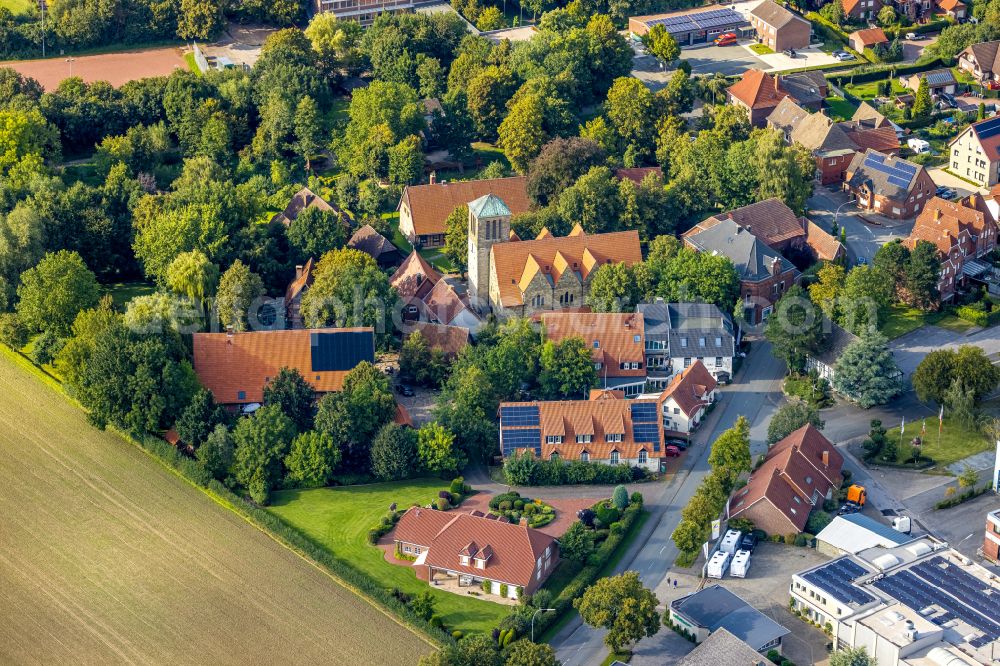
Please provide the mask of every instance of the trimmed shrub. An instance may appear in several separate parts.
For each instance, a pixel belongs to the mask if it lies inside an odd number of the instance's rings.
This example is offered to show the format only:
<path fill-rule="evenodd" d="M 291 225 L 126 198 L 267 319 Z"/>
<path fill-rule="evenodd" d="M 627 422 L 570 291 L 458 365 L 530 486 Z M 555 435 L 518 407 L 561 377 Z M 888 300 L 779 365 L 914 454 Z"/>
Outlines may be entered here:
<path fill-rule="evenodd" d="M 375 545 L 379 540 L 383 534 L 377 529 L 372 529 L 368 531 L 367 538 L 369 545 Z"/>
<path fill-rule="evenodd" d="M 452 494 L 463 493 L 465 489 L 464 477 L 459 476 L 452 480 L 451 484 L 449 489 Z"/>
<path fill-rule="evenodd" d="M 624 531 L 624 526 L 619 520 L 610 524 L 609 531 L 610 536 L 620 536 Z"/>
<path fill-rule="evenodd" d="M 503 597 L 507 597 L 509 589 L 507 584 L 505 583 L 501 583 L 500 586 L 500 596 Z"/>
<path fill-rule="evenodd" d="M 451 502 L 453 506 L 459 506 L 465 498 L 459 493 L 451 493 Z"/>
<path fill-rule="evenodd" d="M 457 641 L 458 640 L 459 640 L 464 636 L 463 632 L 459 630 L 456 630 L 451 633 L 453 639 Z"/>
<path fill-rule="evenodd" d="M 630 504 L 636 504 L 643 505 L 643 495 L 639 492 L 633 492 L 630 497 Z"/>
<path fill-rule="evenodd" d="M 504 511 L 509 511 L 511 508 L 512 504 L 510 501 L 504 500 L 506 501 L 501 502 L 499 506 L 499 510 Z"/>
<path fill-rule="evenodd" d="M 520 494 L 515 491 L 504 493 L 502 493 L 492 497 L 489 503 L 490 508 L 495 509 L 501 509 L 500 504 L 506 501 L 511 503 L 515 500 L 520 498 Z M 508 505 L 507 509 L 511 508 Z"/>
<path fill-rule="evenodd" d="M 614 488 L 611 500 L 615 507 L 620 511 L 622 511 L 626 509 L 629 503 L 628 493 L 624 485 L 619 485 Z"/>
<path fill-rule="evenodd" d="M 487 579 L 484 579 L 481 584 L 481 586 L 482 590 L 486 593 L 490 593 L 491 589 L 491 581 Z"/>
<path fill-rule="evenodd" d="M 618 521 L 621 516 L 621 512 L 614 507 L 609 505 L 605 502 L 602 502 L 595 507 L 597 517 L 603 525 L 608 526 L 612 523 Z"/>
<path fill-rule="evenodd" d="M 436 502 L 437 509 L 441 511 L 446 511 L 450 508 L 450 503 L 447 499 L 443 498 L 438 498 Z"/>
<path fill-rule="evenodd" d="M 524 501 L 520 499 L 518 499 L 513 502 L 513 507 L 514 509 L 519 511 L 523 509 L 525 505 Z"/>
<path fill-rule="evenodd" d="M 523 514 L 527 516 L 531 516 L 535 514 L 538 509 L 537 505 L 532 504 L 528 504 L 523 507 Z"/>

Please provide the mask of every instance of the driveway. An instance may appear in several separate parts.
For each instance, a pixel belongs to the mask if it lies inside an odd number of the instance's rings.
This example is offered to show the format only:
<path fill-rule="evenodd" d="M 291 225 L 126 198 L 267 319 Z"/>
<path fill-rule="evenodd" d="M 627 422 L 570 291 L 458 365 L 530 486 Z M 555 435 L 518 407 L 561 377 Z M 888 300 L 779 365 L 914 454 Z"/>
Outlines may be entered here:
<path fill-rule="evenodd" d="M 941 167 L 929 168 L 928 173 L 936 185 L 950 187 L 956 190 L 959 197 L 964 197 L 976 192 L 983 194 L 988 194 L 989 190 L 985 188 L 978 187 L 947 172 Z"/>
<path fill-rule="evenodd" d="M 693 443 L 684 459 L 684 466 L 667 484 L 663 493 L 647 499 L 646 505 L 651 515 L 638 539 L 623 557 L 615 573 L 631 570 L 637 571 L 644 585 L 656 591 L 661 600 L 667 599 L 666 575 L 678 553 L 670 537 L 673 530 L 680 521 L 680 513 L 710 469 L 707 460 L 710 444 L 742 414 L 752 423 L 751 446 L 754 452 L 765 449 L 766 424 L 782 399 L 780 384 L 785 372 L 785 364 L 772 355 L 769 344 L 761 342 L 755 344 L 733 383 L 723 389 L 721 402 L 693 438 Z M 551 640 L 559 660 L 566 666 L 599 665 L 608 651 L 603 642 L 603 632 L 585 625 L 576 617 Z M 644 654 L 655 653 L 659 646 L 668 645 L 663 654 L 676 654 L 680 646 L 668 628 L 662 628 L 657 636 L 639 643 L 636 650 Z"/>
<path fill-rule="evenodd" d="M 867 223 L 861 219 L 860 214 L 854 204 L 850 202 L 850 194 L 840 191 L 832 191 L 825 187 L 816 187 L 813 196 L 807 201 L 810 218 L 828 232 L 835 222 L 846 229 L 848 254 L 852 264 L 859 258 L 863 258 L 870 263 L 881 246 L 894 239 L 907 237 L 914 226 L 914 219 L 904 220 L 885 220 L 886 225 L 875 225 Z M 865 212 L 865 217 L 874 218 L 871 214 Z"/>
<path fill-rule="evenodd" d="M 767 70 L 771 67 L 761 58 L 743 46 L 753 42 L 748 41 L 741 41 L 738 45 L 722 46 L 709 45 L 682 49 L 681 57 L 692 65 L 692 74 L 719 73 L 728 76 L 741 74 L 750 69 L 754 68 Z"/>
<path fill-rule="evenodd" d="M 811 46 L 805 49 L 796 49 L 796 57 L 792 58 L 781 52 L 756 56 L 766 64 L 766 71 L 778 72 L 788 70 L 832 64 L 839 62 L 834 56 L 821 50 L 818 46 Z"/>

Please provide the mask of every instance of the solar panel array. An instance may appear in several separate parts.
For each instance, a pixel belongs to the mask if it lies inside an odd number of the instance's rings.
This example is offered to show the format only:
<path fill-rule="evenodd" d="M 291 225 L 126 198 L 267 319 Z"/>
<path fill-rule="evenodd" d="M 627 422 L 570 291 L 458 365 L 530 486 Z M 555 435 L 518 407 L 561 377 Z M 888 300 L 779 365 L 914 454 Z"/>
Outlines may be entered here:
<path fill-rule="evenodd" d="M 529 448 L 533 450 L 536 456 L 541 456 L 541 430 L 537 428 L 512 429 L 504 428 L 501 430 L 502 450 L 504 457 L 512 455 L 515 450 Z"/>
<path fill-rule="evenodd" d="M 663 25 L 668 33 L 675 34 L 697 31 L 706 31 L 725 26 L 736 26 L 748 23 L 742 14 L 728 8 L 712 10 L 693 14 L 674 16 L 667 16 L 646 21 L 647 26 Z"/>
<path fill-rule="evenodd" d="M 316 372 L 351 370 L 364 360 L 374 364 L 374 335 L 372 331 L 342 331 L 331 333 L 310 333 L 311 369 Z"/>
<path fill-rule="evenodd" d="M 632 403 L 630 407 L 632 422 L 633 438 L 636 443 L 652 443 L 655 451 L 659 451 L 660 447 L 658 404 L 654 403 Z"/>
<path fill-rule="evenodd" d="M 999 133 L 1000 133 L 1000 116 L 998 116 L 975 125 L 976 133 L 980 140 L 991 138 Z"/>
<path fill-rule="evenodd" d="M 971 575 L 939 556 L 877 581 L 873 584 L 918 613 L 930 606 L 938 606 L 945 612 L 932 618 L 933 622 L 940 625 L 957 618 L 984 634 L 970 642 L 976 649 L 1000 638 L 1000 623 L 993 618 L 1000 617 L 1000 599 L 998 595 L 985 593 L 992 587 L 985 582 Z"/>
<path fill-rule="evenodd" d="M 531 406 L 501 407 L 501 421 L 504 427 L 538 426 L 540 422 L 539 419 L 539 409 L 537 405 Z"/>
<path fill-rule="evenodd" d="M 802 577 L 818 588 L 826 592 L 843 603 L 854 603 L 863 605 L 876 600 L 874 596 L 852 584 L 852 580 L 866 573 L 865 569 L 848 559 L 842 558 L 808 573 Z"/>
<path fill-rule="evenodd" d="M 864 166 L 873 170 L 888 175 L 888 183 L 907 190 L 910 182 L 917 172 L 917 168 L 913 165 L 901 160 L 896 162 L 894 166 L 890 166 L 884 162 L 884 155 L 869 154 L 865 159 Z"/>

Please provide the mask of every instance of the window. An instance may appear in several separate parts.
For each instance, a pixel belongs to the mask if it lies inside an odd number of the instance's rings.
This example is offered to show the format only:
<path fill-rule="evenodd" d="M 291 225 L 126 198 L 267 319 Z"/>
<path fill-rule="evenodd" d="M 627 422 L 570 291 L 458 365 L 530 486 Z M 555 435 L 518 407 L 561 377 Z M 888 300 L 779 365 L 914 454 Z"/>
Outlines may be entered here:
<path fill-rule="evenodd" d="M 578 434 L 576 437 L 576 444 L 587 444 L 591 443 L 592 439 L 592 434 L 581 434 L 583 435 Z"/>
<path fill-rule="evenodd" d="M 467 556 L 463 555 L 461 556 L 460 557 L 460 563 L 467 566 L 469 563 L 470 558 Z"/>
<path fill-rule="evenodd" d="M 717 356 L 716 358 L 715 356 L 715 366 L 719 367 L 723 365 L 723 361 L 721 356 Z"/>
<path fill-rule="evenodd" d="M 686 357 L 685 359 L 684 357 L 684 368 L 686 368 L 690 367 L 692 359 L 690 357 Z"/>
<path fill-rule="evenodd" d="M 560 435 L 546 435 L 546 444 L 561 444 L 564 438 Z"/>
<path fill-rule="evenodd" d="M 605 441 L 610 443 L 611 442 L 622 442 L 622 433 L 606 433 L 605 437 Z"/>
<path fill-rule="evenodd" d="M 717 346 L 721 346 L 722 344 L 722 338 L 721 336 L 717 336 L 715 339 L 715 345 Z"/>
<path fill-rule="evenodd" d="M 610 464 L 615 465 L 619 464 L 619 452 L 617 451 L 612 451 L 610 455 Z"/>
<path fill-rule="evenodd" d="M 673 414 L 676 415 L 680 414 L 680 410 L 679 407 L 674 407 L 673 410 Z"/>
<path fill-rule="evenodd" d="M 594 366 L 596 370 L 601 370 L 603 366 L 604 365 L 600 362 L 596 362 L 595 361 Z"/>
<path fill-rule="evenodd" d="M 242 400 L 241 401 L 246 399 L 246 395 L 245 391 L 238 391 L 238 400 Z"/>
<path fill-rule="evenodd" d="M 593 348 L 596 349 L 600 349 L 600 344 L 599 340 L 594 340 L 593 343 Z"/>
<path fill-rule="evenodd" d="M 687 343 L 688 342 L 686 337 L 682 338 L 681 339 L 681 347 L 687 348 L 686 347 L 688 346 Z"/>
<path fill-rule="evenodd" d="M 644 450 L 640 450 L 638 454 L 638 463 L 642 465 L 647 464 L 647 452 Z"/>
<path fill-rule="evenodd" d="M 589 452 L 585 451 L 582 451 L 580 457 L 581 461 L 585 462 L 589 462 L 590 458 L 589 456 Z"/>
<path fill-rule="evenodd" d="M 699 340 L 699 347 L 704 347 L 706 339 L 704 337 L 700 337 Z"/>

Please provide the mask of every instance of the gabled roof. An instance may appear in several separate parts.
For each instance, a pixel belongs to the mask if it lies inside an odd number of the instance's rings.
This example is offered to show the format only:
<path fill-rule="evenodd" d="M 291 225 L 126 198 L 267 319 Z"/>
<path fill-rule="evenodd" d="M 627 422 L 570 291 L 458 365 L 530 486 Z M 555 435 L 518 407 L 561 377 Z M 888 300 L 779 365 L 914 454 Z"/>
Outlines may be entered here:
<path fill-rule="evenodd" d="M 924 209 L 918 216 L 909 237 L 905 241 L 906 245 L 912 249 L 920 239 L 933 243 L 941 253 L 947 255 L 955 245 L 965 243 L 967 253 L 975 253 L 974 241 L 988 226 L 994 226 L 992 219 L 988 219 L 984 212 L 966 204 L 965 200 L 949 201 L 935 197 L 928 201 Z"/>
<path fill-rule="evenodd" d="M 642 259 L 638 232 L 634 230 L 601 234 L 585 234 L 581 229 L 564 237 L 547 236 L 540 238 L 515 242 L 497 243 L 492 246 L 491 252 L 502 308 L 523 305 L 523 287 L 527 285 L 525 275 L 531 272 L 528 281 L 540 272 L 553 286 L 564 278 L 564 273 L 573 273 L 575 278 L 582 282 L 594 270 L 603 264 L 624 262 L 629 265 L 639 263 Z M 557 268 L 557 254 L 563 255 L 560 262 L 565 268 Z"/>
<path fill-rule="evenodd" d="M 846 180 L 853 190 L 867 184 L 876 195 L 900 201 L 905 200 L 916 185 L 921 173 L 925 173 L 924 167 L 903 159 L 897 155 L 885 155 L 868 148 L 864 153 L 857 154 L 846 171 Z M 901 168 L 913 174 L 907 180 L 902 180 L 893 174 L 901 172 Z"/>
<path fill-rule="evenodd" d="M 830 367 L 834 366 L 839 358 L 848 347 L 859 339 L 857 336 L 831 321 L 831 332 L 829 338 L 828 349 L 820 353 L 810 354 L 810 356 Z"/>
<path fill-rule="evenodd" d="M 735 636 L 724 627 L 720 627 L 709 635 L 710 636 L 679 661 L 675 666 L 766 666 L 767 662 L 761 653 L 750 647 L 746 642 Z"/>
<path fill-rule="evenodd" d="M 929 88 L 938 87 L 957 84 L 957 82 L 952 71 L 946 68 L 939 69 L 916 73 L 907 78 L 907 84 L 910 89 L 917 90 L 921 78 L 926 78 Z"/>
<path fill-rule="evenodd" d="M 855 111 L 851 119 L 852 122 L 860 123 L 861 122 L 870 122 L 876 127 L 891 126 L 891 122 L 873 106 L 867 102 L 862 102 Z"/>
<path fill-rule="evenodd" d="M 692 594 L 674 600 L 670 604 L 672 610 L 682 615 L 690 621 L 713 632 L 723 628 L 756 651 L 786 635 L 790 632 L 732 592 L 717 583 Z M 729 662 L 717 661 L 717 664 L 729 666 Z"/>
<path fill-rule="evenodd" d="M 864 47 L 870 47 L 876 44 L 887 43 L 890 41 L 881 28 L 876 27 L 858 30 L 847 36 L 852 41 L 859 40 Z"/>
<path fill-rule="evenodd" d="M 807 71 L 782 75 L 778 75 L 779 85 L 793 98 L 800 104 L 820 104 L 824 98 L 829 85 L 822 73 L 817 71 Z"/>
<path fill-rule="evenodd" d="M 994 162 L 1000 160 L 1000 115 L 971 124 L 966 131 L 970 131 L 974 133 L 989 161 Z M 966 133 L 963 132 L 949 143 L 949 146 L 959 140 Z"/>
<path fill-rule="evenodd" d="M 283 212 L 277 214 L 272 218 L 272 222 L 279 222 L 287 226 L 296 219 L 299 213 L 306 208 L 316 208 L 322 211 L 327 211 L 335 213 L 345 219 L 344 213 L 330 204 L 321 197 L 317 195 L 307 187 L 303 187 L 290 200 Z"/>
<path fill-rule="evenodd" d="M 640 185 L 647 175 L 652 174 L 662 177 L 662 167 L 656 167 L 643 167 L 619 168 L 615 170 L 615 176 L 620 180 L 628 179 Z"/>
<path fill-rule="evenodd" d="M 644 331 L 643 318 L 635 313 L 567 313 L 556 311 L 541 313 L 540 318 L 547 340 L 558 342 L 573 337 L 581 337 L 595 362 L 603 364 L 598 375 L 612 377 L 645 376 L 645 369 L 627 370 L 620 369 L 620 362 L 637 362 L 644 368 Z"/>
<path fill-rule="evenodd" d="M 900 143 L 894 128 L 888 125 L 880 127 L 868 127 L 864 125 L 850 122 L 837 124 L 844 130 L 846 136 L 855 146 L 859 150 L 870 149 L 886 153 L 900 150 Z"/>
<path fill-rule="evenodd" d="M 725 219 L 730 219 L 771 247 L 805 236 L 805 231 L 799 219 L 789 207 L 776 197 L 765 200 L 717 215 L 702 223 L 699 227 L 706 228 Z"/>
<path fill-rule="evenodd" d="M 981 42 L 967 47 L 963 52 L 964 55 L 971 55 L 978 65 L 980 69 L 986 72 L 990 72 L 995 75 L 1000 74 L 1000 39 L 995 41 Z"/>
<path fill-rule="evenodd" d="M 659 339 L 666 338 L 671 355 L 675 357 L 683 356 L 685 350 L 691 350 L 695 356 L 715 356 L 732 357 L 734 353 L 733 327 L 730 318 L 722 313 L 715 304 L 694 302 L 668 303 L 659 301 L 654 303 L 645 303 L 637 305 L 637 312 L 643 317 L 646 336 L 649 340 L 654 336 Z"/>
<path fill-rule="evenodd" d="M 469 344 L 469 329 L 463 327 L 427 322 L 412 322 L 407 325 L 412 328 L 412 332 L 420 332 L 426 340 L 430 348 L 437 348 L 449 356 L 455 356 Z"/>
<path fill-rule="evenodd" d="M 262 402 L 264 386 L 283 368 L 296 369 L 316 392 L 340 391 L 344 378 L 360 361 L 374 362 L 374 332 L 372 328 L 321 328 L 233 333 L 193 333 L 193 359 L 195 371 L 201 384 L 210 391 L 218 404 L 245 404 Z"/>
<path fill-rule="evenodd" d="M 437 282 L 432 289 L 423 299 L 424 303 L 435 321 L 445 324 L 452 324 L 460 314 L 469 309 L 461 297 L 447 281 L 442 279 Z"/>
<path fill-rule="evenodd" d="M 297 273 L 296 277 L 290 282 L 286 290 L 284 301 L 286 307 L 308 287 L 313 283 L 313 270 L 314 266 L 313 259 L 310 257 L 300 270 L 296 267 Z"/>
<path fill-rule="evenodd" d="M 936 0 L 936 3 L 939 8 L 945 11 L 953 11 L 959 8 L 962 8 L 966 6 L 961 0 Z"/>
<path fill-rule="evenodd" d="M 758 69 L 750 69 L 743 74 L 741 79 L 727 89 L 729 94 L 740 101 L 751 109 L 774 108 L 788 93 L 780 84 L 778 79 Z"/>
<path fill-rule="evenodd" d="M 733 263 L 741 280 L 748 282 L 760 282 L 772 276 L 772 267 L 776 261 L 780 264 L 781 272 L 796 270 L 790 261 L 732 220 L 728 218 L 709 228 L 684 234 L 684 239 L 698 251 L 712 253 L 728 257 Z"/>
<path fill-rule="evenodd" d="M 751 11 L 752 15 L 758 18 L 766 24 L 775 28 L 780 28 L 789 23 L 796 21 L 804 23 L 809 23 L 804 18 L 779 5 L 772 0 L 764 0 Z"/>
<path fill-rule="evenodd" d="M 429 293 L 435 284 L 441 279 L 441 275 L 414 249 L 399 267 L 390 279 L 390 284 L 404 300 L 413 297 L 421 299 Z"/>
<path fill-rule="evenodd" d="M 470 181 L 459 181 L 407 186 L 402 195 L 401 204 L 405 201 L 410 208 L 415 234 L 420 235 L 445 234 L 446 230 L 446 219 L 456 208 L 469 203 L 487 194 L 495 194 L 501 199 L 513 215 L 529 211 L 531 203 L 526 190 L 526 178 L 522 176 L 516 177 Z"/>
<path fill-rule="evenodd" d="M 543 556 L 546 549 L 553 546 L 556 539 L 535 529 L 457 511 L 445 512 L 413 506 L 399 520 L 393 534 L 394 540 L 419 545 L 429 549 L 424 562 L 427 566 L 462 573 L 466 573 L 514 585 L 525 586 L 530 584 L 535 573 L 537 560 Z M 462 564 L 460 558 L 461 554 L 486 560 L 485 568 L 476 568 L 472 560 L 467 566 Z"/>
<path fill-rule="evenodd" d="M 688 418 L 692 418 L 698 410 L 708 403 L 701 398 L 716 389 L 717 383 L 714 377 L 707 370 L 700 360 L 696 360 L 693 364 L 674 377 L 660 397 L 661 401 L 672 400 Z"/>
<path fill-rule="evenodd" d="M 844 252 L 844 248 L 840 241 L 810 220 L 807 220 L 806 233 L 806 243 L 812 249 L 819 260 L 828 261 L 833 261 Z"/>
<path fill-rule="evenodd" d="M 816 428 L 810 423 L 794 431 L 786 437 L 772 446 L 768 455 L 777 454 L 787 449 L 797 449 L 809 464 L 826 478 L 833 485 L 838 487 L 842 481 L 843 456 L 835 446 Z M 823 462 L 825 455 L 827 462 Z"/>
<path fill-rule="evenodd" d="M 364 252 L 370 256 L 377 260 L 381 255 L 393 252 L 398 252 L 398 249 L 386 238 L 379 233 L 369 224 L 365 224 L 358 229 L 347 243 L 348 247 Z"/>

